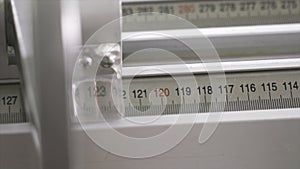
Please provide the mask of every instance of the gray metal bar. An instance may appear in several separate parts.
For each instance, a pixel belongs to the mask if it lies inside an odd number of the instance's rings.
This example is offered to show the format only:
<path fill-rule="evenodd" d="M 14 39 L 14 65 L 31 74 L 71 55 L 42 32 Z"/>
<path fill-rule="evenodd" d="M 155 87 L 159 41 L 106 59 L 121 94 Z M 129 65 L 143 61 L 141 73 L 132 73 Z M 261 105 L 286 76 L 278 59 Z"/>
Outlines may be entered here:
<path fill-rule="evenodd" d="M 39 132 L 41 163 L 41 168 L 46 169 L 54 168 L 61 169 L 69 169 L 68 144 L 68 116 L 66 112 L 66 95 L 64 71 L 64 60 L 60 20 L 61 22 L 61 1 L 46 1 L 16 0 L 12 2 L 15 22 L 20 49 L 21 54 L 20 58 L 25 88 L 30 90 L 26 90 L 25 98 L 27 102 L 27 111 L 34 112 L 35 116 L 34 122 Z"/>

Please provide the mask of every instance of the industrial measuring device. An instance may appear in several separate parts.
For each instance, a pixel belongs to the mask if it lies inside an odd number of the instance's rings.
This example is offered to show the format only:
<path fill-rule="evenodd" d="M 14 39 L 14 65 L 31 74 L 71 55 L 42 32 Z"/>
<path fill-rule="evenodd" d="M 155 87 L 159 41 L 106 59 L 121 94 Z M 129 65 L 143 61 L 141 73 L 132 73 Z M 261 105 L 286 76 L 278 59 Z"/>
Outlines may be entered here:
<path fill-rule="evenodd" d="M 103 0 L 42 2 L 27 0 L 2 0 L 1 4 L 0 25 L 1 38 L 0 75 L 0 135 L 5 140 L 4 153 L 13 150 L 17 153 L 23 150 L 11 147 L 26 147 L 25 153 L 30 154 L 24 159 L 16 159 L 25 168 L 81 168 L 105 167 L 110 168 L 146 168 L 145 163 L 151 163 L 153 168 L 180 168 L 184 166 L 199 167 L 199 159 L 204 168 L 242 168 L 246 166 L 253 168 L 295 168 L 299 167 L 300 141 L 299 133 L 300 105 L 300 0 L 250 0 L 246 1 L 232 0 L 197 1 L 159 0 L 125 0 L 121 3 L 117 0 Z M 179 116 L 200 115 L 196 121 L 185 121 L 184 124 L 195 124 L 196 129 L 204 127 L 211 114 L 223 115 L 216 120 L 208 122 L 221 124 L 207 144 L 200 145 L 194 140 L 200 133 L 192 130 L 188 137 L 180 143 L 178 148 L 139 162 L 131 159 L 123 159 L 114 155 L 123 156 L 114 151 L 107 152 L 99 148 L 100 134 L 108 130 L 105 126 L 104 118 L 115 128 L 131 136 L 143 137 L 147 132 L 151 135 L 168 127 L 171 120 Z M 5 156 L 1 154 L 0 162 L 6 167 L 18 168 L 11 155 Z M 157 118 L 163 119 L 147 126 L 127 123 L 130 121 L 146 121 Z M 137 148 L 126 156 L 135 158 L 141 148 Z M 269 161 L 259 160 L 269 156 Z M 48 145 L 54 145 L 50 153 Z M 39 162 L 34 162 L 31 158 L 37 158 Z M 19 141 L 26 140 L 19 144 L 14 135 Z M 174 125 L 180 128 L 182 124 Z M 165 158 L 169 163 L 163 162 Z"/>
<path fill-rule="evenodd" d="M 154 77 L 144 79 L 140 77 L 132 82 L 133 90 L 129 91 L 123 90 L 123 97 L 128 114 L 133 115 L 132 109 L 144 109 L 150 105 L 148 98 L 151 91 L 155 91 L 155 97 L 160 98 L 166 96 L 170 102 L 167 105 L 166 111 L 171 114 L 177 112 L 169 109 L 175 107 L 179 108 L 181 103 L 175 97 L 200 97 L 202 102 L 196 103 L 188 103 L 193 105 L 203 107 L 198 112 L 204 112 L 208 110 L 208 97 L 214 92 L 218 92 L 227 96 L 225 110 L 230 111 L 234 111 L 258 109 L 281 108 L 298 107 L 298 82 L 296 77 L 286 75 L 275 69 L 286 69 L 297 68 L 298 59 L 287 59 L 290 57 L 294 58 L 297 51 L 290 51 L 294 53 L 285 56 L 285 60 L 279 59 L 283 56 L 264 56 L 259 53 L 259 57 L 267 59 L 262 61 L 258 60 L 251 62 L 247 62 L 248 71 L 259 71 L 254 73 L 246 73 L 238 68 L 234 68 L 234 74 L 230 67 L 233 63 L 237 67 L 246 63 L 240 62 L 224 62 L 227 66 L 225 71 L 232 72 L 226 76 L 229 84 L 224 86 L 217 85 L 213 89 L 209 82 L 204 75 L 197 75 L 197 82 L 202 84 L 193 89 L 189 86 L 178 88 L 177 83 L 170 83 L 170 78 Z M 233 26 L 283 24 L 287 25 L 265 27 L 266 29 L 271 28 L 279 29 L 288 33 L 298 28 L 298 24 L 292 24 L 299 22 L 299 1 L 295 0 L 287 0 L 285 1 L 251 1 L 247 2 L 233 1 L 214 1 L 210 2 L 204 1 L 197 2 L 193 1 L 189 2 L 172 1 L 168 2 L 147 1 L 143 3 L 136 1 L 125 1 L 122 7 L 124 19 L 123 18 L 124 31 L 133 31 L 149 29 L 184 29 L 175 25 L 176 20 L 170 16 L 161 14 L 156 15 L 151 12 L 165 13 L 175 15 L 183 18 L 191 22 L 199 28 Z M 3 78 L 1 106 L 2 123 L 8 122 L 26 122 L 25 114 L 22 109 L 21 102 L 20 87 L 15 83 L 19 80 Z M 92 89 L 90 85 L 87 90 L 93 98 L 96 95 L 100 97 L 105 96 L 106 89 L 103 85 Z M 234 51 L 225 55 L 240 61 L 254 60 L 250 58 L 258 56 L 243 56 L 243 52 L 237 57 Z M 159 86 L 151 85 L 147 87 L 148 80 L 153 82 L 153 84 L 166 84 Z M 275 72 L 260 73 L 259 70 L 270 69 Z M 182 58 L 189 57 L 190 53 L 183 54 Z M 269 61 L 268 57 L 277 59 Z M 124 77 L 124 84 L 126 84 L 126 74 Z M 254 65 L 259 65 L 259 67 L 250 68 Z M 2 64 L 6 62 L 3 57 Z M 297 46 L 292 40 L 292 45 Z M 150 115 L 157 114 L 153 111 Z M 271 52 L 270 48 L 265 51 Z M 267 33 L 272 31 L 264 30 Z M 282 80 L 288 77 L 291 79 Z M 141 64 L 147 64 L 147 60 L 145 62 Z M 292 74 L 297 73 L 292 70 Z M 158 26 L 154 23 L 160 23 Z M 298 50 L 296 47 L 292 50 Z M 172 65 L 179 67 L 181 65 Z M 290 70 L 285 73 L 289 74 Z M 246 51 L 244 55 L 248 55 Z M 283 62 L 279 64 L 275 62 Z"/>
<path fill-rule="evenodd" d="M 189 1 L 185 2 L 175 1 L 125 1 L 122 6 L 123 16 L 124 38 L 124 50 L 123 88 L 122 93 L 125 109 L 125 115 L 132 116 L 168 114 L 178 114 L 181 107 L 189 108 L 181 112 L 190 113 L 198 113 L 209 112 L 211 103 L 224 105 L 223 109 L 214 111 L 233 111 L 290 108 L 299 107 L 299 88 L 297 79 L 298 59 L 296 55 L 299 51 L 297 45 L 299 37 L 289 38 L 290 42 L 276 41 L 278 36 L 298 36 L 299 25 L 294 23 L 299 23 L 300 1 Z M 211 39 L 216 49 L 219 53 L 220 61 L 213 57 L 200 59 L 192 52 L 190 48 L 157 34 L 164 33 L 185 39 L 193 46 L 198 46 L 189 40 L 202 37 L 195 31 L 190 31 L 190 25 L 185 24 L 173 15 L 183 18 L 199 28 L 203 28 L 202 33 Z M 212 84 L 203 64 L 197 62 L 204 62 L 214 68 L 214 62 L 221 62 L 222 70 L 218 70 L 217 63 L 214 70 L 208 70 L 215 73 L 225 73 L 226 79 L 226 84 Z M 89 93 L 91 100 L 95 97 L 106 97 L 108 86 L 99 84 L 95 88 L 92 83 L 83 87 L 81 92 Z M 143 52 L 138 52 L 146 48 L 156 48 L 168 50 L 174 52 L 186 66 L 182 64 L 167 54 L 154 49 Z M 187 76 L 195 76 L 197 86 L 181 85 L 171 76 L 180 76 L 176 79 L 184 82 Z M 102 101 L 101 108 L 107 112 L 111 111 L 111 103 Z M 225 99 L 210 99 L 213 93 L 220 95 L 224 95 Z M 144 73 L 143 70 L 152 70 L 154 64 L 156 70 L 161 69 L 170 73 L 155 71 Z M 154 33 L 141 36 L 140 31 L 152 30 Z M 289 46 L 281 51 L 277 51 L 277 47 L 281 45 Z M 149 100 L 150 97 L 161 100 L 155 103 Z M 84 109 L 95 111 L 85 104 Z M 151 111 L 146 111 L 151 107 L 156 107 Z M 244 26 L 256 25 L 250 28 Z M 248 43 L 241 44 L 244 40 Z M 185 67 L 193 67 L 186 70 Z M 205 54 L 211 55 L 210 51 Z M 234 40 L 238 38 L 242 41 Z M 266 37 L 258 37 L 261 35 Z"/>

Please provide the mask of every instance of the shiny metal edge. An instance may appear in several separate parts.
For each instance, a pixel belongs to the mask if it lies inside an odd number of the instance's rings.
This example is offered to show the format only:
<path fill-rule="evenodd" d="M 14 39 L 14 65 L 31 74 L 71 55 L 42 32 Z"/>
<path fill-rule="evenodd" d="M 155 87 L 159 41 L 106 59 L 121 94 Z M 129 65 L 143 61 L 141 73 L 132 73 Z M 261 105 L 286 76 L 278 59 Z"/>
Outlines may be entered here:
<path fill-rule="evenodd" d="M 296 119 L 300 119 L 299 108 L 292 109 L 283 109 L 263 110 L 247 111 L 229 112 L 223 113 L 225 112 L 217 112 L 213 114 L 222 114 L 222 118 L 220 121 L 216 121 L 216 119 L 210 119 L 207 122 L 208 116 L 212 113 L 201 113 L 197 114 L 197 118 L 196 121 L 191 121 L 187 118 L 188 119 L 184 121 L 180 121 L 177 125 L 181 125 L 193 123 L 198 124 L 202 124 L 210 122 L 213 123 L 217 122 L 224 123 L 236 122 L 263 121 L 283 120 Z M 123 129 L 129 127 L 144 127 L 137 123 L 131 123 L 131 121 L 149 121 L 157 116 L 137 116 L 135 117 L 127 117 L 110 123 L 111 127 L 116 128 L 121 128 Z M 151 124 L 151 127 L 158 126 L 164 126 L 173 125 L 176 120 L 179 116 L 183 117 L 184 116 L 195 116 L 195 114 L 182 114 L 178 115 L 174 115 L 160 116 L 163 120 L 155 121 Z M 92 123 L 85 125 L 85 129 L 94 129 L 92 130 L 101 129 L 106 129 L 108 126 L 103 123 Z M 75 130 L 82 130 L 81 126 L 75 123 L 73 126 Z"/>
<path fill-rule="evenodd" d="M 207 37 L 207 38 L 235 36 L 249 36 L 262 35 L 283 34 L 300 33 L 300 24 L 283 24 L 269 25 L 247 26 L 220 27 L 216 28 L 199 28 L 197 32 L 195 29 L 189 29 L 167 30 L 152 31 L 130 32 L 124 32 L 122 35 L 122 39 L 124 39 L 124 43 L 129 42 L 141 41 L 158 40 L 166 40 L 173 35 L 176 37 L 187 38 L 194 38 L 192 39 Z M 142 32 L 147 32 L 147 33 L 151 32 L 153 34 L 146 34 L 145 36 L 141 36 Z M 170 36 L 162 36 L 161 36 L 161 34 L 166 34 Z M 136 34 L 140 36 L 132 36 Z"/>
<path fill-rule="evenodd" d="M 165 65 L 147 66 L 125 67 L 123 69 L 123 77 L 126 78 L 137 76 L 161 76 L 170 74 L 175 75 L 181 75 L 189 73 L 201 74 L 208 73 L 238 72 L 258 71 L 275 70 L 281 70 L 300 69 L 300 58 L 296 58 L 294 59 L 285 59 L 263 60 L 242 61 L 224 62 L 200 63 L 181 65 L 183 64 Z M 191 72 L 186 72 L 187 69 Z"/>
<path fill-rule="evenodd" d="M 0 79 L 0 85 L 13 84 L 19 84 L 20 82 L 20 80 L 18 79 L 2 79 L 4 80 Z"/>

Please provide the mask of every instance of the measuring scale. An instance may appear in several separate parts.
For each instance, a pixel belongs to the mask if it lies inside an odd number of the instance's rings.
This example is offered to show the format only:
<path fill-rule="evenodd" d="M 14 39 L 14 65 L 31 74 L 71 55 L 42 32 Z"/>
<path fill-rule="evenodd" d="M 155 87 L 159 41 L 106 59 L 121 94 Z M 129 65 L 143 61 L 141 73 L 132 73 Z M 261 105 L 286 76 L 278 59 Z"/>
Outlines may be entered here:
<path fill-rule="evenodd" d="M 0 82 L 0 123 L 14 123 L 27 122 L 26 118 L 22 105 L 21 92 L 20 85 L 18 82 L 14 81 L 10 81 L 5 83 L 4 82 Z"/>
<path fill-rule="evenodd" d="M 176 1 L 172 0 L 168 1 L 143 1 L 127 0 L 123 2 L 122 10 L 123 8 L 123 16 L 125 16 L 123 22 L 124 30 L 133 31 L 131 30 L 168 29 L 179 29 L 178 25 L 174 24 L 174 18 L 167 15 L 153 15 L 153 12 L 175 15 L 189 21 L 199 28 L 210 27 L 234 26 L 251 25 L 276 24 L 300 22 L 299 14 L 300 14 L 300 0 L 284 0 L 280 1 L 276 0 L 260 0 L 240 1 L 232 0 L 222 1 L 218 0 L 206 1 Z M 156 23 L 154 28 L 152 23 Z"/>
<path fill-rule="evenodd" d="M 213 111 L 217 112 L 271 109 L 298 108 L 300 105 L 300 78 L 298 70 L 280 70 L 282 71 L 252 72 L 226 73 L 226 83 L 222 84 L 210 84 L 209 74 L 197 74 L 193 75 L 196 82 L 196 86 L 191 82 L 185 82 L 188 78 L 184 75 L 177 75 L 176 80 L 172 77 L 168 75 L 164 75 L 159 77 L 149 76 L 148 77 L 138 76 L 132 79 L 123 78 L 123 99 L 125 107 L 125 116 L 137 116 L 177 114 L 182 113 L 205 113 Z M 108 113 L 112 111 L 111 106 L 112 102 L 105 101 L 105 97 L 109 94 L 109 86 L 99 82 L 95 87 L 94 82 L 79 84 L 77 98 L 81 95 L 88 95 L 86 101 L 83 105 L 81 112 L 85 112 L 92 109 L 87 105 L 95 103 L 91 100 L 100 100 L 99 107 L 102 113 Z M 211 109 L 212 104 L 218 108 Z M 218 95 L 212 99 L 213 94 Z M 182 81 L 179 85 L 177 81 Z M 147 110 L 151 108 L 151 112 Z M 77 100 L 83 100 L 79 98 Z"/>

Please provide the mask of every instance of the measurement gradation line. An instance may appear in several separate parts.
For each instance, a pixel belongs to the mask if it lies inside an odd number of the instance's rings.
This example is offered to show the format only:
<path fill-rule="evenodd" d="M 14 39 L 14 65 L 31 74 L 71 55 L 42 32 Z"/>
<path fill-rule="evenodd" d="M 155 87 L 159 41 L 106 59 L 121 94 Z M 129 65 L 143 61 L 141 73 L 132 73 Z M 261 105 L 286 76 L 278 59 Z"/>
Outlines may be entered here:
<path fill-rule="evenodd" d="M 159 115 L 163 115 L 185 113 L 200 113 L 215 112 L 240 111 L 255 110 L 278 109 L 292 108 L 296 108 L 300 107 L 300 98 L 285 98 L 279 97 L 281 98 L 263 99 L 245 100 L 230 101 L 206 103 L 201 102 L 199 103 L 174 104 L 174 102 L 170 104 L 164 105 L 151 105 L 125 106 L 125 116 L 136 116 Z M 16 122 L 25 121 L 21 114 L 17 113 L 10 113 L 12 114 L 5 113 L 0 114 L 0 123 L 9 122 Z M 108 106 L 102 106 L 101 109 L 104 113 L 109 111 L 112 109 Z M 151 112 L 148 110 L 152 110 Z"/>
<path fill-rule="evenodd" d="M 165 106 L 157 105 L 152 105 L 151 108 L 156 111 L 146 113 L 142 113 L 148 110 L 151 106 L 142 106 L 126 107 L 125 109 L 126 111 L 125 116 L 136 116 L 159 115 L 163 115 L 185 113 L 183 114 L 190 113 L 202 113 L 213 112 L 217 112 L 240 111 L 255 110 L 264 109 L 276 109 L 295 108 L 300 107 L 300 99 L 298 98 L 290 99 L 292 98 L 272 98 L 272 100 L 268 99 L 262 99 L 258 100 L 258 99 L 248 101 L 248 100 L 231 101 L 207 103 L 187 103 L 182 105 L 180 104 L 170 104 Z"/>
<path fill-rule="evenodd" d="M 0 124 L 13 123 L 19 123 L 26 122 L 26 118 L 25 120 L 24 115 L 18 112 L 12 112 L 8 113 L 9 112 L 5 113 L 0 113 Z"/>

